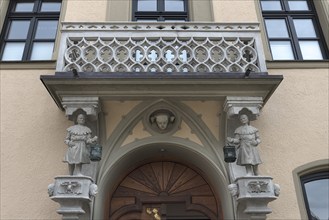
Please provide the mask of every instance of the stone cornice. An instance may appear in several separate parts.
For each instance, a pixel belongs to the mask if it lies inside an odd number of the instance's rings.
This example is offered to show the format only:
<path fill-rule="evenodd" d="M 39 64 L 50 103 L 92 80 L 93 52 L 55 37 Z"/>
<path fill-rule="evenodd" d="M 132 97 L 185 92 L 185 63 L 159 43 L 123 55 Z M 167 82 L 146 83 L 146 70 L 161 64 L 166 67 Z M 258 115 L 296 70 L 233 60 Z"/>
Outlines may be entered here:
<path fill-rule="evenodd" d="M 223 100 L 228 96 L 243 96 L 262 97 L 265 103 L 269 98 L 283 79 L 282 75 L 253 74 L 246 78 L 243 73 L 234 74 L 230 73 L 175 73 L 170 74 L 166 73 L 80 73 L 75 78 L 71 72 L 58 72 L 54 75 L 44 75 L 40 77 L 44 85 L 59 107 L 63 110 L 62 102 L 63 97 L 68 96 L 87 96 L 98 97 L 101 99 L 126 100 L 140 100 L 154 98 L 174 98 L 182 100 Z"/>

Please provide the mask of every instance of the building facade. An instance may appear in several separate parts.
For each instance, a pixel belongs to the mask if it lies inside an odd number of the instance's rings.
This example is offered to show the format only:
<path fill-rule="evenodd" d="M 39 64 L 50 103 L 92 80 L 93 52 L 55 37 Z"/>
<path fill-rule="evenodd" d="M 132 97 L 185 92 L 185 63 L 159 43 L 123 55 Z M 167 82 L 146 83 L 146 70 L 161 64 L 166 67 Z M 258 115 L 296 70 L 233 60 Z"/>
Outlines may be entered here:
<path fill-rule="evenodd" d="M 328 219 L 329 151 L 328 144 L 329 0 L 265 0 L 245 1 L 215 0 L 101 0 L 97 1 L 75 0 L 0 0 L 1 144 L 1 206 L 0 219 L 264 219 Z M 85 162 L 78 161 L 74 172 L 69 170 L 66 162 L 72 161 L 69 151 L 77 140 L 70 133 L 76 123 L 80 128 L 79 149 L 89 149 L 96 142 L 103 147 L 101 160 L 89 161 L 89 151 Z M 224 162 L 230 159 L 223 153 L 224 146 L 233 146 L 237 154 L 237 162 Z M 244 155 L 243 150 L 252 151 L 257 162 L 243 162 L 248 156 Z M 244 140 L 251 135 L 255 140 Z M 81 173 L 77 168 L 83 162 Z M 82 114 L 82 122 L 76 119 Z"/>

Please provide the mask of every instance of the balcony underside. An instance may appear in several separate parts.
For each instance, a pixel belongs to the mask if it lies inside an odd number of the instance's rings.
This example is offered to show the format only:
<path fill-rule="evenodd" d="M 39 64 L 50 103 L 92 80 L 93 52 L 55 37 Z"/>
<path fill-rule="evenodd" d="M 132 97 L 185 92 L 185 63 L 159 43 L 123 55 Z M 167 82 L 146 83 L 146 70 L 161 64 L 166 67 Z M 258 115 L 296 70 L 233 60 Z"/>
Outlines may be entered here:
<path fill-rule="evenodd" d="M 246 77 L 244 73 L 161 73 L 135 73 L 131 72 L 119 73 L 93 73 L 79 72 L 78 76 L 74 76 L 72 72 L 58 72 L 54 75 L 44 75 L 39 77 L 60 109 L 63 109 L 62 102 L 62 98 L 72 96 L 98 97 L 102 100 L 140 100 L 160 98 L 173 98 L 181 100 L 224 100 L 226 96 L 237 96 L 262 97 L 265 104 L 283 79 L 282 75 L 269 75 L 266 73 L 252 73 Z"/>

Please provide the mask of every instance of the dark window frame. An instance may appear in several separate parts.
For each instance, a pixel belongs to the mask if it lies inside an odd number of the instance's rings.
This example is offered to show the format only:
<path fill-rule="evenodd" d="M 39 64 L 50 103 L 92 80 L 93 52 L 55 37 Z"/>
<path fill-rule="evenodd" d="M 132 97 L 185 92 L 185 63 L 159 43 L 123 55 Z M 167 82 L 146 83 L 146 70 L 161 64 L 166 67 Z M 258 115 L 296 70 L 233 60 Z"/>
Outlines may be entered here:
<path fill-rule="evenodd" d="M 325 179 L 329 179 L 329 171 L 319 171 L 319 172 L 308 174 L 301 176 L 300 179 L 302 190 L 303 195 L 304 199 L 304 202 L 306 209 L 308 217 L 308 219 L 313 219 L 312 216 L 311 212 L 305 187 L 305 184 L 313 181 Z"/>
<path fill-rule="evenodd" d="M 165 0 L 156 0 L 157 2 L 157 10 L 155 11 L 139 11 L 137 10 L 138 4 L 138 0 L 133 0 L 132 3 L 132 19 L 133 21 L 137 21 L 138 19 L 145 20 L 156 20 L 159 22 L 161 22 L 173 20 L 178 20 L 187 21 L 189 20 L 188 7 L 188 1 L 184 0 L 184 11 L 165 11 Z"/>
<path fill-rule="evenodd" d="M 38 21 L 47 20 L 56 20 L 59 24 L 60 10 L 55 12 L 53 11 L 47 11 L 41 12 L 42 3 L 47 2 L 45 3 L 53 2 L 62 4 L 62 0 L 34 0 L 28 1 L 16 0 L 12 0 L 9 4 L 7 12 L 2 31 L 0 35 L 0 62 L 2 59 L 6 43 L 9 42 L 16 42 L 25 43 L 24 48 L 21 60 L 14 60 L 15 62 L 20 61 L 31 61 L 31 56 L 34 42 L 51 42 L 55 43 L 56 35 L 52 38 L 48 39 L 35 39 L 37 28 Z M 17 20 L 29 20 L 30 22 L 27 35 L 25 39 L 8 39 L 8 33 L 9 33 L 12 21 L 16 21 Z M 17 3 L 34 3 L 33 10 L 30 12 L 15 12 L 15 8 Z"/>
<path fill-rule="evenodd" d="M 288 31 L 288 38 L 272 38 L 267 35 L 268 42 L 273 41 L 288 40 L 291 42 L 292 50 L 294 56 L 294 60 L 301 61 L 309 59 L 303 59 L 300 45 L 298 41 L 300 40 L 305 41 L 317 41 L 319 44 L 323 59 L 320 60 L 327 60 L 329 57 L 328 48 L 323 34 L 321 28 L 314 4 L 312 0 L 306 0 L 309 10 L 290 10 L 288 0 L 279 0 L 282 10 L 263 10 L 261 5 L 262 14 L 264 21 L 268 19 L 285 19 Z M 293 19 L 311 19 L 313 23 L 313 26 L 315 30 L 316 37 L 310 38 L 297 38 L 297 32 L 293 23 Z M 267 0 L 260 0 L 260 3 L 264 1 L 264 2 Z M 265 24 L 265 29 L 267 28 Z"/>

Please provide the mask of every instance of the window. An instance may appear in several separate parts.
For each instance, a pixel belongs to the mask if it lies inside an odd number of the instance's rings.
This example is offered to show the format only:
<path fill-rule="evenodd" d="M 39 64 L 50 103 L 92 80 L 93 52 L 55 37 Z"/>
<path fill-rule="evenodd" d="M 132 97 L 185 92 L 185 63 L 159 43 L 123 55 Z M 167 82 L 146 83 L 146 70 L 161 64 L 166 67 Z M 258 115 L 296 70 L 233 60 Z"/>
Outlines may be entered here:
<path fill-rule="evenodd" d="M 133 20 L 136 21 L 150 21 L 148 22 L 164 21 L 175 22 L 173 21 L 183 22 L 188 20 L 187 5 L 187 0 L 133 0 Z"/>
<path fill-rule="evenodd" d="M 11 1 L 9 7 L 6 20 L 1 36 L 0 55 L 2 61 L 12 61 L 41 60 L 50 60 L 52 56 L 57 29 L 61 5 L 61 2 L 57 0 L 49 0 L 21 1 L 15 0 L 17 1 Z"/>
<path fill-rule="evenodd" d="M 261 6 L 270 47 L 273 59 L 276 60 L 322 60 L 327 58 L 327 49 L 319 24 L 315 11 L 314 5 L 313 5 L 311 0 L 260 0 Z"/>
<path fill-rule="evenodd" d="M 308 219 L 313 220 L 325 219 L 329 219 L 329 171 L 325 171 L 301 176 L 301 181 L 302 187 Z"/>

